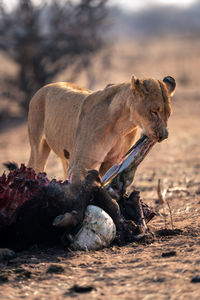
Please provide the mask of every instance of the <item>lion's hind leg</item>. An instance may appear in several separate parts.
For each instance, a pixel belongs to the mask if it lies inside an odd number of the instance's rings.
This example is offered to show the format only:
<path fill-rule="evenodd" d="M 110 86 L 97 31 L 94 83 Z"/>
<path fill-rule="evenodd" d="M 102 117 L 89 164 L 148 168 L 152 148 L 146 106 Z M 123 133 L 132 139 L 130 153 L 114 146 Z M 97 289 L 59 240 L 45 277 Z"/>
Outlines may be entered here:
<path fill-rule="evenodd" d="M 44 171 L 44 168 L 48 157 L 51 150 L 46 140 L 44 130 L 44 118 L 45 120 L 44 111 L 44 101 L 40 101 L 43 100 L 35 96 L 30 102 L 28 118 L 28 131 L 30 144 L 31 148 L 31 152 L 28 164 L 28 168 L 29 167 L 33 168 L 36 172 L 37 173 Z"/>
<path fill-rule="evenodd" d="M 48 156 L 49 156 L 51 150 L 47 143 L 45 139 L 42 139 L 38 144 L 36 143 L 31 145 L 31 151 L 30 158 L 28 163 L 28 167 L 32 167 L 36 172 L 37 173 L 44 171 L 44 170 Z"/>
<path fill-rule="evenodd" d="M 63 168 L 63 175 L 64 173 L 63 179 L 66 180 L 68 176 L 68 168 L 69 164 L 68 159 L 64 159 L 66 158 L 62 159 L 61 160 Z"/>

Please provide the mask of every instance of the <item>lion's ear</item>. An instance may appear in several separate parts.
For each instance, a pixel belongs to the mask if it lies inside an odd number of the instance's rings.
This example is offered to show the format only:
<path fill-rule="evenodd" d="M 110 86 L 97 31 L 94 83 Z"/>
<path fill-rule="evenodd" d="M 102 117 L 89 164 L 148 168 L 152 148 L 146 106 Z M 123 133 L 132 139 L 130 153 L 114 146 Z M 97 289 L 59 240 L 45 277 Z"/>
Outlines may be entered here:
<path fill-rule="evenodd" d="M 176 86 L 176 82 L 174 78 L 170 76 L 166 76 L 163 80 L 163 81 L 165 84 L 167 88 L 169 96 L 173 96 L 173 95 L 175 91 Z"/>
<path fill-rule="evenodd" d="M 132 75 L 131 80 L 131 89 L 134 90 L 138 89 L 140 85 L 140 80 L 138 78 L 137 79 L 135 75 Z"/>

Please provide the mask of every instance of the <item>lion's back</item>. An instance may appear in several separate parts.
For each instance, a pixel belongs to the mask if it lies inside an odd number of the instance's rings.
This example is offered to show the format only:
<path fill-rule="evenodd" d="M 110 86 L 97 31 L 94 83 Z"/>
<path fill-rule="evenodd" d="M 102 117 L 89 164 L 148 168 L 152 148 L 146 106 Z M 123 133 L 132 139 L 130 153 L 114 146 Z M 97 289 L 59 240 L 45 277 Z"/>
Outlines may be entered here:
<path fill-rule="evenodd" d="M 55 83 L 49 84 L 43 87 L 35 94 L 31 100 L 29 108 L 29 127 L 35 122 L 43 129 L 43 133 L 49 145 L 59 156 L 63 155 L 60 149 L 64 147 L 67 142 L 68 148 L 72 148 L 73 139 L 76 129 L 78 123 L 78 119 L 81 106 L 85 97 L 89 95 L 91 91 L 77 86 L 73 84 L 62 82 Z"/>
<path fill-rule="evenodd" d="M 54 115 L 56 114 L 60 115 L 63 112 L 68 113 L 72 116 L 76 115 L 78 110 L 79 110 L 82 103 L 86 96 L 87 96 L 92 92 L 88 90 L 77 86 L 70 83 L 60 82 L 56 83 L 50 84 L 44 87 L 45 95 L 45 112 L 47 115 L 53 113 Z"/>

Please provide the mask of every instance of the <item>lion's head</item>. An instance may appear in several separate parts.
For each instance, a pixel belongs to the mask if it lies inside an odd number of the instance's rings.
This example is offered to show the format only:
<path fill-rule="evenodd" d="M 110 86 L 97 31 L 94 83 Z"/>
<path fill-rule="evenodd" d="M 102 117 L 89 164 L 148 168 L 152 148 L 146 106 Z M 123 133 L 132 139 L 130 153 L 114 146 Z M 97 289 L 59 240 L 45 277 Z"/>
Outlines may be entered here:
<path fill-rule="evenodd" d="M 137 122 L 147 136 L 153 140 L 160 142 L 168 137 L 167 122 L 169 117 L 171 113 L 170 98 L 173 94 L 175 90 L 176 84 L 174 79 L 170 76 L 164 77 L 163 81 L 151 79 L 138 80 L 135 76 L 132 76 L 131 83 L 131 88 L 134 95 L 134 100 L 131 106 L 133 111 L 134 116 L 137 120 Z"/>

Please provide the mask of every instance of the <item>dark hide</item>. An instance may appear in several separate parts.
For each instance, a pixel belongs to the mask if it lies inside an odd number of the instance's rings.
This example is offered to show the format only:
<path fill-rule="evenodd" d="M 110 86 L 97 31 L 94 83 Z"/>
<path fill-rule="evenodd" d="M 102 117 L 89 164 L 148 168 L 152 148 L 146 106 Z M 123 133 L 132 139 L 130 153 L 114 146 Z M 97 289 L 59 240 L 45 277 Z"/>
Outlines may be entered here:
<path fill-rule="evenodd" d="M 97 171 L 91 169 L 88 173 L 82 186 L 78 187 L 71 184 L 64 184 L 54 180 L 50 182 L 46 177 L 42 177 L 42 182 L 37 177 L 37 193 L 34 192 L 30 198 L 22 203 L 16 210 L 7 224 L 6 223 L 0 210 L 0 230 L 1 234 L 0 239 L 0 247 L 8 247 L 14 250 L 21 250 L 26 249 L 33 245 L 45 246 L 56 245 L 62 240 L 66 242 L 65 236 L 69 233 L 74 233 L 79 228 L 84 218 L 86 207 L 91 204 L 99 206 L 111 216 L 116 226 L 118 234 L 120 237 L 119 241 L 124 240 L 130 240 L 131 235 L 133 240 L 133 236 L 138 232 L 137 220 L 139 222 L 140 216 L 137 216 L 134 198 L 132 194 L 130 199 L 126 197 L 126 201 L 120 200 L 120 207 L 117 202 L 113 200 L 106 190 L 102 186 L 102 182 Z M 67 228 L 55 227 L 52 224 L 54 219 L 59 215 L 74 211 L 77 213 L 73 215 L 76 220 L 77 227 L 72 226 Z M 35 183 L 35 178 L 29 184 L 31 190 Z M 30 172 L 30 170 L 24 166 L 23 174 L 26 174 L 26 171 Z M 20 185 L 22 187 L 23 175 L 20 180 Z M 136 201 L 138 204 L 138 195 L 136 192 Z M 27 196 L 27 184 L 25 191 Z M 10 176 L 14 177 L 13 172 Z M 23 194 L 19 195 L 22 199 Z M 18 203 L 16 199 L 14 203 Z M 8 211 L 10 216 L 10 208 Z M 121 205 L 122 215 L 120 210 Z"/>
<path fill-rule="evenodd" d="M 55 228 L 52 224 L 53 220 L 57 215 L 62 214 L 67 211 L 67 204 L 64 200 L 64 193 L 60 187 L 55 185 L 51 186 L 42 187 L 38 194 L 28 201 L 25 202 L 22 206 L 17 209 L 16 216 L 14 222 L 10 225 L 4 231 L 3 239 L 1 235 L 0 245 L 6 247 L 4 246 L 11 248 L 15 250 L 19 250 L 26 249 L 34 244 L 43 245 L 53 245 L 59 243 L 60 237 L 64 232 L 64 228 Z"/>
<path fill-rule="evenodd" d="M 55 217 L 66 212 L 76 211 L 78 213 L 75 216 L 79 225 L 82 223 L 86 207 L 90 204 L 98 205 L 99 206 L 110 214 L 116 224 L 119 224 L 119 217 L 120 213 L 118 204 L 101 188 L 101 180 L 96 171 L 89 171 L 84 183 L 80 188 L 70 185 L 59 185 L 59 183 L 53 182 L 46 186 L 42 186 L 37 193 L 29 200 L 25 202 L 16 210 L 14 220 L 6 226 L 1 226 L 1 230 L 0 247 L 9 247 L 15 250 L 19 250 L 26 249 L 34 244 L 41 245 L 54 245 L 60 243 L 61 238 L 64 233 L 73 231 L 73 228 L 64 228 L 54 227 L 52 223 Z M 0 215 L 0 220 L 2 219 Z"/>

